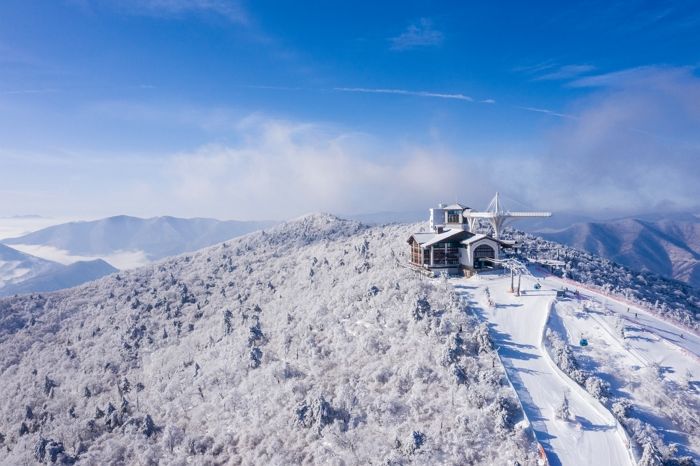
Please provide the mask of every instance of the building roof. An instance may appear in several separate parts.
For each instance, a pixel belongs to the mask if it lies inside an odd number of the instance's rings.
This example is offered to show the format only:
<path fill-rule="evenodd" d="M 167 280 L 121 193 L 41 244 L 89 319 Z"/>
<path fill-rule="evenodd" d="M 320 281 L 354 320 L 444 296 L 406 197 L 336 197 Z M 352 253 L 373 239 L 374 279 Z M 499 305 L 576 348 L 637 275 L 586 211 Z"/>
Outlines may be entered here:
<path fill-rule="evenodd" d="M 428 247 L 438 243 L 443 242 L 449 240 L 461 240 L 463 236 L 473 235 L 471 233 L 461 229 L 450 229 L 436 235 L 432 238 L 424 243 L 421 244 L 422 247 Z"/>
<path fill-rule="evenodd" d="M 412 234 L 408 241 L 412 238 L 414 239 L 421 245 L 430 240 L 435 236 L 438 234 L 431 232 L 418 232 L 420 233 L 416 233 Z"/>
<path fill-rule="evenodd" d="M 442 208 L 445 210 L 463 210 L 468 209 L 468 207 L 460 204 L 458 203 L 454 203 Z"/>
<path fill-rule="evenodd" d="M 486 239 L 490 240 L 505 246 L 512 246 L 509 244 L 504 242 L 485 234 L 475 234 L 475 235 L 460 242 L 463 244 L 467 245 L 472 244 L 481 240 Z"/>
<path fill-rule="evenodd" d="M 484 239 L 487 239 L 500 244 L 505 247 L 513 247 L 512 242 L 502 241 L 485 234 L 475 234 L 465 230 L 459 229 L 447 229 L 441 233 L 429 232 L 420 232 L 412 234 L 409 238 L 408 243 L 413 238 L 422 248 L 429 247 L 436 244 L 447 241 L 458 241 L 465 245 L 469 245 Z"/>

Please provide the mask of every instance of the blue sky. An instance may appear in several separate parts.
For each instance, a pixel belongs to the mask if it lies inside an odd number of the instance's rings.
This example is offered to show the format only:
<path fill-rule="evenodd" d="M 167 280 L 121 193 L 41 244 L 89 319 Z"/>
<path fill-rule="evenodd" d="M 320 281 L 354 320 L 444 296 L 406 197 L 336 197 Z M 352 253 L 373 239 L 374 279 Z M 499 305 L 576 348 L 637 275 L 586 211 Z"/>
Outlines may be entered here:
<path fill-rule="evenodd" d="M 35 213 L 43 215 L 100 216 L 113 214 L 207 216 L 227 218 L 287 217 L 318 210 L 346 213 L 421 209 L 439 201 L 462 200 L 477 207 L 485 204 L 496 189 L 529 205 L 555 210 L 627 213 L 665 208 L 697 210 L 700 145 L 700 6 L 695 2 L 332 2 L 205 0 L 6 0 L 0 4 L 0 184 L 0 215 Z"/>

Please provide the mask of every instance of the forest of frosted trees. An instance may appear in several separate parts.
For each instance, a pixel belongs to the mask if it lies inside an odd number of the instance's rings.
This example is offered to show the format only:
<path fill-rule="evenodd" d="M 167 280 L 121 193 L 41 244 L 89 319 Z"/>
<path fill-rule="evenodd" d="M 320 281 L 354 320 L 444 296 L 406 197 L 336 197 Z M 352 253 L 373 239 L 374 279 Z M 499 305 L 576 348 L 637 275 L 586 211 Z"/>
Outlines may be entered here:
<path fill-rule="evenodd" d="M 407 464 L 535 464 L 536 450 L 485 330 L 444 280 L 431 280 L 403 267 L 406 237 L 416 226 L 367 227 L 325 215 L 314 215 L 135 271 L 122 272 L 72 290 L 2 299 L 0 305 L 0 464 L 237 464 Z"/>

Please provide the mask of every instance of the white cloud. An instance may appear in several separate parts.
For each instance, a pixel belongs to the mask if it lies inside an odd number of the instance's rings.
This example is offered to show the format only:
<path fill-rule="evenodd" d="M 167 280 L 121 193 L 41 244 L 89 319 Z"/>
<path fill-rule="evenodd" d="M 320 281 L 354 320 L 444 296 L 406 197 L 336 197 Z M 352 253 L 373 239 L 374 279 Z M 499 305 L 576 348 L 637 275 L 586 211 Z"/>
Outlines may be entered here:
<path fill-rule="evenodd" d="M 377 142 L 364 135 L 341 132 L 321 125 L 297 124 L 285 121 L 262 119 L 258 117 L 244 124 L 244 144 L 237 146 L 206 146 L 195 152 L 177 155 L 169 169 L 173 200 L 184 209 L 200 212 L 214 212 L 240 218 L 289 218 L 309 211 L 323 211 L 349 213 L 410 210 L 448 198 L 463 198 L 478 193 L 482 182 L 464 183 L 464 174 L 469 163 L 443 150 L 417 147 L 395 147 L 387 152 L 376 146 Z"/>
<path fill-rule="evenodd" d="M 49 218 L 31 215 L 25 216 L 0 217 L 0 240 L 10 238 L 21 236 L 34 231 L 71 220 L 64 218 Z M 0 198 L 7 193 L 0 190 Z M 20 195 L 23 193 L 13 193 L 10 195 Z"/>
<path fill-rule="evenodd" d="M 651 211 L 670 205 L 680 209 L 698 208 L 700 189 L 697 179 L 700 156 L 700 81 L 691 68 L 645 67 L 579 79 L 573 85 L 592 88 L 593 92 L 572 105 L 577 118 L 562 120 L 562 124 L 549 132 L 547 153 L 532 162 L 537 167 L 535 178 L 542 189 L 535 193 L 539 199 L 560 204 L 568 208 L 575 206 L 589 210 L 614 209 L 621 211 Z"/>
<path fill-rule="evenodd" d="M 39 94 L 54 93 L 59 91 L 56 89 L 42 89 L 36 88 L 38 89 L 19 89 L 0 91 L 0 95 L 13 95 L 34 94 Z"/>
<path fill-rule="evenodd" d="M 79 261 L 89 261 L 99 259 L 104 260 L 114 267 L 123 270 L 134 269 L 151 263 L 144 251 L 139 250 L 127 251 L 117 251 L 107 255 L 86 256 L 80 255 L 74 255 L 67 251 L 50 246 L 42 245 L 16 244 L 12 248 L 31 255 L 66 265 L 69 265 Z"/>
<path fill-rule="evenodd" d="M 555 111 L 548 109 L 534 107 L 516 106 L 515 108 L 528 111 L 530 112 L 541 113 L 561 118 L 574 119 L 578 118 L 576 116 Z"/>
<path fill-rule="evenodd" d="M 410 25 L 404 32 L 397 36 L 389 39 L 392 50 L 406 50 L 421 47 L 440 45 L 443 41 L 444 37 L 443 33 L 437 30 L 433 29 L 433 25 L 431 20 L 426 18 L 421 18 L 418 22 Z"/>
<path fill-rule="evenodd" d="M 243 118 L 227 111 L 211 119 L 215 126 L 229 128 L 231 143 L 209 145 L 171 155 L 85 154 L 76 157 L 0 153 L 4 170 L 0 172 L 6 203 L 13 211 L 4 214 L 31 213 L 79 216 L 116 214 L 198 216 L 226 218 L 290 218 L 309 211 L 327 211 L 344 214 L 421 209 L 440 201 L 460 200 L 481 207 L 497 189 L 538 208 L 552 210 L 579 208 L 592 212 L 610 208 L 623 212 L 659 209 L 663 206 L 697 208 L 700 192 L 697 177 L 700 149 L 700 80 L 692 69 L 651 67 L 589 77 L 575 85 L 590 88 L 585 96 L 561 112 L 526 106 L 527 111 L 557 116 L 539 137 L 537 146 L 507 139 L 480 145 L 478 153 L 465 151 L 463 147 L 445 147 L 437 130 L 430 145 L 418 145 L 357 133 L 324 124 L 276 120 L 257 114 Z M 345 92 L 382 92 L 466 101 L 468 96 L 423 91 L 347 88 Z M 175 119 L 194 123 L 208 113 L 187 111 Z M 161 117 L 145 110 L 139 117 L 147 120 Z M 121 114 L 124 109 L 118 105 L 100 109 Z M 74 188 L 65 190 L 67 182 Z"/>
<path fill-rule="evenodd" d="M 415 91 L 400 89 L 367 88 L 360 88 L 338 87 L 333 89 L 342 92 L 374 93 L 385 94 L 391 94 L 406 95 L 424 97 L 459 100 L 472 102 L 474 98 L 460 93 L 441 93 L 425 91 Z M 488 101 L 482 101 L 486 103 L 494 103 L 495 101 L 489 99 Z"/>
<path fill-rule="evenodd" d="M 642 66 L 618 71 L 588 76 L 579 78 L 569 83 L 570 87 L 590 88 L 603 87 L 619 89 L 642 88 L 664 88 L 675 87 L 681 82 L 686 82 L 693 79 L 696 68 L 688 66 L 678 67 L 656 66 Z"/>
<path fill-rule="evenodd" d="M 169 17 L 190 13 L 211 13 L 224 17 L 232 22 L 244 24 L 248 22 L 249 18 L 240 1 L 236 0 L 72 0 L 72 2 L 85 8 L 89 8 L 95 5 L 107 5 L 129 14 Z"/>
<path fill-rule="evenodd" d="M 592 72 L 596 69 L 594 66 L 586 64 L 573 64 L 571 65 L 567 65 L 561 66 L 555 69 L 549 69 L 544 73 L 537 76 L 534 80 L 564 80 L 574 78 L 584 74 Z"/>

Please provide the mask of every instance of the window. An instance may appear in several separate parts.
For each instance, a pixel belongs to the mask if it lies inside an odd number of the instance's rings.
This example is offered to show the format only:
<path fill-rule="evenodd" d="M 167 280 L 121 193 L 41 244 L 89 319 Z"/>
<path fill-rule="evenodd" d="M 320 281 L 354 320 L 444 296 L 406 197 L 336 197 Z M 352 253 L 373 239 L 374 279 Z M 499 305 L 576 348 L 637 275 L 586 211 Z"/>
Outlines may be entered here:
<path fill-rule="evenodd" d="M 447 211 L 447 223 L 461 223 L 461 211 L 457 210 L 449 210 L 451 211 Z"/>

